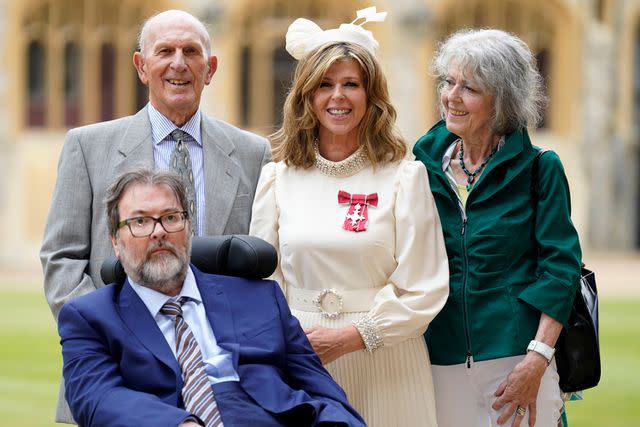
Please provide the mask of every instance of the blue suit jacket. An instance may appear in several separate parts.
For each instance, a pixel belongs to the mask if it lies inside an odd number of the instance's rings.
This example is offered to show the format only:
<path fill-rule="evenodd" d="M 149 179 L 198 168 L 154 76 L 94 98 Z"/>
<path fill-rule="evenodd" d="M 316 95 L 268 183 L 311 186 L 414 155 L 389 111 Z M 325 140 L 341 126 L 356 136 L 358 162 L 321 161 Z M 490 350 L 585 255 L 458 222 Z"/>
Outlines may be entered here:
<path fill-rule="evenodd" d="M 127 281 L 123 286 L 112 284 L 68 302 L 60 311 L 58 322 L 64 363 L 63 372 L 66 385 L 66 396 L 75 418 L 81 426 L 176 426 L 190 414 L 184 410 L 180 391 L 183 385 L 180 368 L 170 348 L 149 311 Z M 254 281 L 231 277 L 205 274 L 192 267 L 208 318 L 219 345 L 232 353 L 234 367 L 239 375 L 241 387 L 264 409 L 279 414 L 308 403 L 315 409 L 315 424 L 323 422 L 354 426 L 364 425 L 362 419 L 348 403 L 344 393 L 322 366 L 296 319 L 292 316 L 279 286 L 274 281 Z"/>

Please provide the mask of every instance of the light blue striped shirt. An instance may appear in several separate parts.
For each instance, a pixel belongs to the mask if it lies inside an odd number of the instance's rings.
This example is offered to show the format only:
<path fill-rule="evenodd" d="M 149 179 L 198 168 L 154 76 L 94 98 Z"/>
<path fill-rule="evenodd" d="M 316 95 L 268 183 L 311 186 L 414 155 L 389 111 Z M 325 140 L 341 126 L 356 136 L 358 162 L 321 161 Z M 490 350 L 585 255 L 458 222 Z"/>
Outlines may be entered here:
<path fill-rule="evenodd" d="M 172 297 L 135 283 L 129 278 L 130 284 L 149 310 L 165 338 L 175 357 L 176 354 L 175 323 L 173 316 L 161 314 L 160 310 L 165 303 L 170 300 L 176 301 L 181 297 L 188 297 L 189 301 L 182 305 L 183 317 L 191 330 L 200 348 L 208 377 L 211 384 L 229 381 L 239 381 L 239 377 L 233 367 L 231 353 L 219 347 L 206 314 L 200 293 L 191 268 L 189 268 L 181 291 L 178 296 Z"/>
<path fill-rule="evenodd" d="M 172 138 L 170 134 L 176 129 L 181 129 L 189 135 L 182 141 L 187 146 L 191 160 L 194 179 L 195 192 L 197 211 L 197 230 L 194 231 L 196 235 L 204 235 L 205 201 L 205 191 L 203 157 L 203 147 L 201 135 L 201 113 L 200 109 L 181 127 L 179 128 L 163 115 L 155 109 L 150 102 L 148 105 L 148 113 L 151 124 L 153 145 L 154 149 L 154 159 L 156 167 L 160 169 L 171 169 L 170 165 L 172 153 L 177 143 Z"/>

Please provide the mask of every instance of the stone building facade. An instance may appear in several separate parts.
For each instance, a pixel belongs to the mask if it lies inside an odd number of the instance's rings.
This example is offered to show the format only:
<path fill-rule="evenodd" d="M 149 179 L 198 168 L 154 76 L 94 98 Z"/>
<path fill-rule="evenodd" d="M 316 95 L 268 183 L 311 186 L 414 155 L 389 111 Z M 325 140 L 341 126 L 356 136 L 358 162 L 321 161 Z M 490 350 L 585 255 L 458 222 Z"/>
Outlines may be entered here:
<path fill-rule="evenodd" d="M 371 5 L 390 12 L 386 22 L 367 25 L 381 43 L 379 52 L 399 114 L 399 127 L 409 142 L 417 139 L 437 118 L 434 81 L 429 75 L 429 61 L 439 39 L 462 27 L 498 27 L 518 34 L 535 50 L 551 101 L 542 127 L 533 133 L 534 143 L 555 149 L 563 159 L 572 190 L 573 217 L 584 244 L 590 248 L 635 250 L 640 244 L 640 196 L 638 188 L 640 101 L 640 0 L 328 0 L 0 0 L 0 129 L 4 130 L 0 139 L 0 269 L 39 270 L 38 253 L 56 174 L 57 160 L 67 128 L 131 114 L 145 104 L 146 89 L 138 83 L 131 61 L 138 25 L 152 13 L 169 8 L 189 10 L 209 23 L 219 67 L 212 84 L 204 90 L 203 111 L 266 136 L 276 128 L 294 64 L 284 49 L 284 35 L 291 20 L 304 15 L 326 29 L 352 20 L 357 9 Z"/>

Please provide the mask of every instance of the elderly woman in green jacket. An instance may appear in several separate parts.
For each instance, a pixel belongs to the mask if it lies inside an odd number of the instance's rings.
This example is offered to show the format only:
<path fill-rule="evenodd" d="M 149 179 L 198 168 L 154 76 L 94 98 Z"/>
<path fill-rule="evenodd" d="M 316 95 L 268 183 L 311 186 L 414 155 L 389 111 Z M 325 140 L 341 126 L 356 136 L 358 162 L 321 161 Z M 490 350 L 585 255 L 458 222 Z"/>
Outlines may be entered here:
<path fill-rule="evenodd" d="M 425 335 L 433 367 L 439 427 L 503 425 L 556 426 L 563 406 L 553 354 L 556 340 L 568 318 L 580 275 L 581 253 L 577 234 L 570 218 L 570 198 L 566 177 L 559 157 L 551 151 L 539 157 L 537 177 L 532 177 L 532 166 L 539 149 L 532 145 L 526 129 L 538 123 L 544 99 L 541 78 L 530 50 L 519 38 L 502 30 L 462 30 L 449 37 L 440 47 L 433 61 L 433 68 L 439 80 L 440 107 L 443 119 L 416 143 L 413 154 L 427 166 L 430 184 L 441 219 L 450 266 L 450 294 L 444 308 L 430 325 Z M 532 194 L 532 178 L 537 180 L 538 196 Z"/>

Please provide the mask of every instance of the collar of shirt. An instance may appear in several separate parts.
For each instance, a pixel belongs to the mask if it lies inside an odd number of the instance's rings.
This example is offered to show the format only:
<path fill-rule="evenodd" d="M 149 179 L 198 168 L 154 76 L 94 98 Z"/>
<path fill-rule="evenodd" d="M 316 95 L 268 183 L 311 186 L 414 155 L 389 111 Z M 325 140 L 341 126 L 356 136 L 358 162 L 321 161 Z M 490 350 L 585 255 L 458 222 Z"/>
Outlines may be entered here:
<path fill-rule="evenodd" d="M 458 141 L 459 140 L 456 140 L 448 147 L 443 156 L 442 163 L 442 167 L 443 171 L 446 171 L 450 164 L 452 155 L 455 147 Z"/>
<path fill-rule="evenodd" d="M 165 303 L 170 300 L 176 301 L 181 297 L 186 297 L 198 304 L 202 301 L 200 293 L 195 280 L 195 276 L 189 266 L 181 291 L 178 296 L 172 297 L 157 291 L 138 284 L 133 281 L 128 277 L 129 282 L 134 290 L 142 300 L 154 318 L 158 315 L 160 310 Z"/>
<path fill-rule="evenodd" d="M 148 102 L 148 113 L 151 124 L 153 143 L 156 145 L 167 139 L 171 139 L 170 134 L 173 131 L 177 128 L 175 124 L 154 108 L 152 104 Z M 201 129 L 201 110 L 198 108 L 195 113 L 180 129 L 184 131 L 195 140 L 198 145 L 202 146 Z"/>

